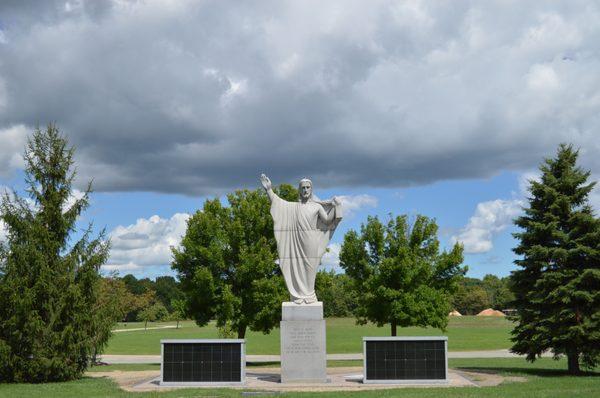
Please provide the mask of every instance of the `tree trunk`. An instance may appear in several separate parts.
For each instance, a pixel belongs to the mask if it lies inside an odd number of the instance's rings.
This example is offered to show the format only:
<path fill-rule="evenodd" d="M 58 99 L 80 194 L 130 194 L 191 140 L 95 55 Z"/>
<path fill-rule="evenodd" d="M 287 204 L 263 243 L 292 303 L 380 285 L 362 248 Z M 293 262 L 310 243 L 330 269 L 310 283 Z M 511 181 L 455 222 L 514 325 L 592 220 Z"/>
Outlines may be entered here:
<path fill-rule="evenodd" d="M 245 338 L 246 328 L 246 326 L 244 325 L 240 325 L 238 328 L 238 339 L 242 339 Z"/>
<path fill-rule="evenodd" d="M 148 320 L 145 320 L 145 330 L 147 330 L 147 324 Z"/>
<path fill-rule="evenodd" d="M 397 326 L 395 322 L 392 322 L 391 325 L 391 335 L 393 336 L 397 336 Z"/>
<path fill-rule="evenodd" d="M 176 329 L 180 328 L 179 327 L 179 320 L 177 320 L 177 324 Z"/>
<path fill-rule="evenodd" d="M 574 351 L 567 353 L 568 363 L 568 372 L 571 374 L 579 374 L 580 372 L 579 359 L 579 353 L 575 351 Z"/>

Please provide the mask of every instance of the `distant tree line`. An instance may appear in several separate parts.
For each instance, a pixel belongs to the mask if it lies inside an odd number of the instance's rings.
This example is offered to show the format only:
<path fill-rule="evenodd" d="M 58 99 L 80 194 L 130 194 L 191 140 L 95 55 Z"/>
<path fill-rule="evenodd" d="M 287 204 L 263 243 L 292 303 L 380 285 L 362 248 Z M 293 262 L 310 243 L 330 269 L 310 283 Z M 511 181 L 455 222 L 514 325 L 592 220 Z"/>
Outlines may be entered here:
<path fill-rule="evenodd" d="M 475 315 L 484 309 L 491 308 L 498 310 L 502 310 L 511 309 L 511 303 L 514 299 L 514 295 L 510 289 L 510 278 L 506 277 L 500 278 L 494 275 L 489 274 L 484 276 L 481 280 L 469 277 L 464 277 L 459 280 L 458 288 L 452 297 L 452 307 L 463 315 Z"/>
<path fill-rule="evenodd" d="M 185 317 L 185 312 L 181 307 L 184 295 L 180 288 L 180 284 L 173 276 L 160 276 L 152 280 L 148 278 L 137 279 L 134 275 L 130 274 L 120 277 L 114 273 L 102 278 L 102 283 L 105 300 L 112 302 L 112 312 L 119 314 L 119 321 L 126 322 L 140 321 L 145 323 L 154 321 L 179 320 Z"/>
<path fill-rule="evenodd" d="M 185 310 L 178 306 L 185 296 L 181 289 L 181 283 L 175 278 L 171 276 L 160 276 L 152 280 L 148 278 L 137 279 L 134 275 L 130 274 L 121 277 L 110 275 L 103 278 L 102 284 L 104 292 L 103 296 L 108 301 L 111 296 L 118 297 L 118 304 L 113 307 L 120 316 L 121 322 L 178 320 L 186 318 Z M 508 309 L 514 296 L 509 289 L 509 277 L 502 278 L 489 274 L 480 279 L 460 276 L 457 280 L 458 286 L 457 290 L 451 297 L 451 308 L 457 310 L 463 315 L 475 315 L 484 309 L 491 308 L 501 310 Z M 351 317 L 357 308 L 359 297 L 352 284 L 352 278 L 344 273 L 337 273 L 332 270 L 320 270 L 317 274 L 315 287 L 317 295 L 324 304 L 324 317 Z"/>
<path fill-rule="evenodd" d="M 485 309 L 490 308 L 500 310 L 512 309 L 510 305 L 514 297 L 509 287 L 510 277 L 500 278 L 494 275 L 489 274 L 480 279 L 469 277 L 458 277 L 457 282 L 458 286 L 456 292 L 450 296 L 451 309 L 456 310 L 463 315 L 475 315 Z M 347 274 L 321 270 L 317 273 L 316 286 L 317 295 L 324 304 L 324 311 L 325 317 L 352 317 L 358 303 L 357 291 L 352 288 L 352 280 Z"/>

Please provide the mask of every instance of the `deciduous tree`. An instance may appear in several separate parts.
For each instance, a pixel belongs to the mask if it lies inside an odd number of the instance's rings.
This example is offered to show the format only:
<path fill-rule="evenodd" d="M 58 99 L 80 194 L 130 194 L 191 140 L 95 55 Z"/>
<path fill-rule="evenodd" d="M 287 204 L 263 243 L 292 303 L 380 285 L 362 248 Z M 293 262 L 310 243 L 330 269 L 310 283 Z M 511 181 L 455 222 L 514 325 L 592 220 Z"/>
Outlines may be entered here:
<path fill-rule="evenodd" d="M 359 323 L 373 322 L 380 326 L 390 323 L 393 337 L 397 332 L 397 327 L 419 326 L 424 327 L 429 326 L 444 329 L 447 325 L 450 308 L 450 297 L 456 287 L 457 280 L 467 269 L 460 266 L 463 260 L 461 245 L 457 244 L 448 252 L 439 250 L 439 242 L 437 238 L 437 226 L 434 220 L 421 215 L 417 216 L 412 226 L 409 225 L 407 215 L 391 218 L 384 226 L 377 217 L 369 217 L 366 224 L 362 224 L 360 234 L 352 230 L 345 235 L 340 255 L 340 264 L 354 281 L 356 290 L 359 294 L 358 303 L 355 314 Z"/>
<path fill-rule="evenodd" d="M 138 314 L 137 321 L 144 321 L 144 329 L 147 330 L 147 322 L 161 321 L 167 318 L 169 314 L 165 306 L 161 302 L 157 301 L 142 309 Z"/>
<path fill-rule="evenodd" d="M 228 204 L 224 206 L 219 199 L 207 200 L 201 211 L 197 211 L 188 221 L 187 230 L 180 247 L 172 250 L 174 258 L 172 266 L 178 273 L 182 289 L 186 295 L 187 307 L 198 325 L 204 326 L 212 319 L 216 319 L 218 327 L 225 331 L 234 330 L 239 338 L 244 338 L 247 328 L 267 333 L 279 323 L 281 302 L 289 298 L 277 262 L 277 253 L 269 201 L 263 189 L 253 191 L 243 190 L 227 195 Z M 282 185 L 278 190 L 278 195 L 284 199 L 294 201 L 298 198 L 297 190 L 288 185 Z"/>
<path fill-rule="evenodd" d="M 460 283 L 456 291 L 452 297 L 452 307 L 457 310 L 463 315 L 475 315 L 485 309 L 490 308 L 491 303 L 489 295 L 485 289 L 479 285 L 472 285 Z"/>
<path fill-rule="evenodd" d="M 337 275 L 334 271 L 329 271 L 321 270 L 316 274 L 315 288 L 317 296 L 324 304 L 324 317 L 346 317 L 351 316 L 357 304 L 357 293 L 352 287 L 352 279 L 347 275 L 342 273 Z"/>
<path fill-rule="evenodd" d="M 509 278 L 500 278 L 494 275 L 488 274 L 483 277 L 482 285 L 488 294 L 491 301 L 491 307 L 497 310 L 502 310 L 508 308 L 509 304 L 514 300 L 514 296 L 510 290 L 509 283 Z"/>
<path fill-rule="evenodd" d="M 174 277 L 170 276 L 160 276 L 155 279 L 154 285 L 154 289 L 156 292 L 157 299 L 161 301 L 166 308 L 170 312 L 174 311 L 171 305 L 174 300 L 181 300 L 184 296 L 182 291 L 180 290 L 178 281 Z"/>
<path fill-rule="evenodd" d="M 130 292 L 128 292 L 123 281 L 116 276 L 116 273 L 101 279 L 99 288 L 98 297 L 94 310 L 95 312 L 94 322 L 91 326 L 96 329 L 93 339 L 94 344 L 94 348 L 91 359 L 94 364 L 98 355 L 102 352 L 112 335 L 112 330 L 117 322 L 123 319 L 129 307 L 129 301 L 133 298 Z"/>
<path fill-rule="evenodd" d="M 186 317 L 187 313 L 186 303 L 184 299 L 173 299 L 171 303 L 171 308 L 172 306 L 173 310 L 171 314 L 171 317 L 176 320 L 177 324 L 176 327 L 178 330 L 180 321 Z"/>

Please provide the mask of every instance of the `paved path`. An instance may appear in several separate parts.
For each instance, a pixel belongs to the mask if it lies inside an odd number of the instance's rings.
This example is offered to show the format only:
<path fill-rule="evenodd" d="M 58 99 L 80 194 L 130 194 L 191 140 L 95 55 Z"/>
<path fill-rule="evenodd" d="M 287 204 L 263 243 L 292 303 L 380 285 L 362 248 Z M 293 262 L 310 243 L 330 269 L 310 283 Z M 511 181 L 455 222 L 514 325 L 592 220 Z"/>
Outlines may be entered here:
<path fill-rule="evenodd" d="M 100 361 L 111 364 L 143 364 L 160 363 L 160 355 L 101 355 Z M 511 358 L 520 357 L 519 355 L 511 353 L 506 349 L 501 350 L 471 351 L 452 351 L 448 352 L 448 358 Z M 280 355 L 246 355 L 247 362 L 259 363 L 276 362 L 280 361 Z M 350 354 L 327 354 L 327 360 L 363 360 L 363 353 L 352 353 Z M 549 353 L 542 355 L 548 357 L 553 356 Z"/>
<path fill-rule="evenodd" d="M 144 328 L 135 328 L 121 329 L 117 329 L 111 331 L 113 332 L 122 332 L 137 331 L 146 330 L 159 329 L 163 329 L 176 328 L 176 325 L 166 325 L 164 326 L 160 326 Z"/>

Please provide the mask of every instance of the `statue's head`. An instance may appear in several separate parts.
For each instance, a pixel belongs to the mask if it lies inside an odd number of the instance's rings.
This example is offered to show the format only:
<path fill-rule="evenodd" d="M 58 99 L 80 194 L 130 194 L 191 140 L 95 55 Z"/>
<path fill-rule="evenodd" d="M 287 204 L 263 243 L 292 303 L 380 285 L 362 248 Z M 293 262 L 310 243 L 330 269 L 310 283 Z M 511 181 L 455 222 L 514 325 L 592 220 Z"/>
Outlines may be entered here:
<path fill-rule="evenodd" d="M 298 189 L 299 193 L 300 200 L 304 202 L 307 201 L 312 198 L 312 182 L 310 179 L 304 178 L 300 180 Z"/>

